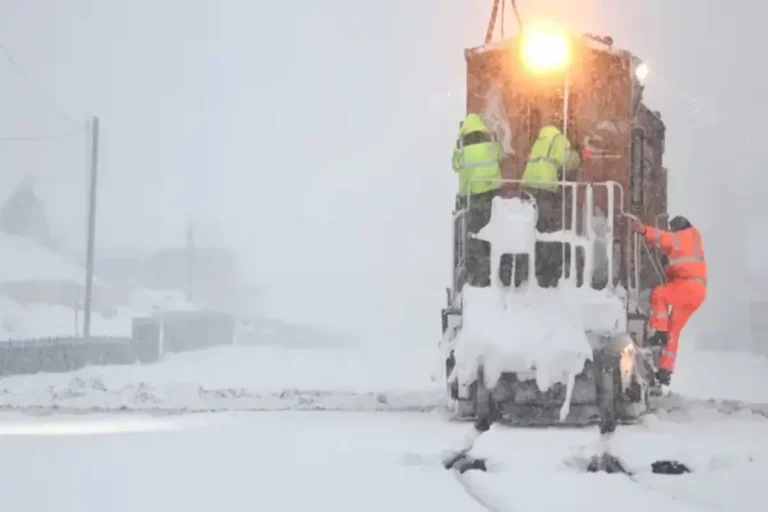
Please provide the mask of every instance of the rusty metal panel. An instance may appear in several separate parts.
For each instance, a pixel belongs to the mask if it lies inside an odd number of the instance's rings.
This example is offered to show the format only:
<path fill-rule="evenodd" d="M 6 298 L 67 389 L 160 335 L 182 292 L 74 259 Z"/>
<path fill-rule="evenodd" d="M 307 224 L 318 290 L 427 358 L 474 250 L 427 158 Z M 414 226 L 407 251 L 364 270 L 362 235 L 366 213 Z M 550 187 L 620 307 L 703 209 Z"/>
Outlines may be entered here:
<path fill-rule="evenodd" d="M 570 100 L 572 121 L 569 125 L 570 139 L 591 150 L 592 158 L 582 165 L 580 180 L 598 182 L 612 180 L 620 184 L 624 192 L 624 204 L 616 207 L 627 209 L 629 196 L 632 84 L 628 55 L 585 48 L 578 62 L 572 80 L 573 85 Z M 596 205 L 605 209 L 606 197 L 599 195 L 595 198 Z M 620 213 L 617 208 L 616 215 Z"/>
<path fill-rule="evenodd" d="M 565 82 L 565 74 L 533 75 L 525 69 L 519 56 L 517 38 L 512 38 L 494 46 L 465 51 L 467 66 L 467 112 L 481 112 L 503 140 L 507 155 L 502 165 L 505 178 L 519 179 L 522 175 L 530 148 L 540 128 L 549 122 L 562 125 Z M 630 148 L 630 125 L 632 94 L 629 54 L 597 50 L 584 45 L 575 51 L 568 79 L 569 100 L 568 117 L 568 136 L 571 141 L 591 150 L 593 158 L 582 165 L 578 179 L 582 181 L 618 181 L 624 189 L 624 201 L 628 200 Z M 597 206 L 605 209 L 605 195 L 594 198 Z"/>
<path fill-rule="evenodd" d="M 632 275 L 631 250 L 627 245 L 629 230 L 626 220 L 620 215 L 623 210 L 639 215 L 647 223 L 652 223 L 667 208 L 667 171 L 662 162 L 665 139 L 665 127 L 659 114 L 642 105 L 642 86 L 634 76 L 635 58 L 629 52 L 619 51 L 575 37 L 567 79 L 568 102 L 567 117 L 567 133 L 569 140 L 590 151 L 592 159 L 583 163 L 576 178 L 580 182 L 616 181 L 621 187 L 622 197 L 615 204 L 615 256 L 627 273 Z M 531 146 L 541 127 L 547 124 L 563 125 L 566 76 L 565 72 L 533 75 L 524 67 L 519 50 L 519 38 L 512 38 L 465 51 L 467 70 L 467 112 L 481 113 L 503 143 L 506 155 L 502 165 L 504 179 L 521 179 Z M 606 214 L 607 196 L 605 188 L 596 187 L 594 199 L 596 214 Z M 507 184 L 504 195 L 516 195 L 519 191 Z M 639 134 L 642 140 L 633 155 L 633 142 Z M 583 206 L 584 194 L 580 193 L 576 199 L 579 207 Z M 571 199 L 566 196 L 566 211 L 571 210 Z"/>

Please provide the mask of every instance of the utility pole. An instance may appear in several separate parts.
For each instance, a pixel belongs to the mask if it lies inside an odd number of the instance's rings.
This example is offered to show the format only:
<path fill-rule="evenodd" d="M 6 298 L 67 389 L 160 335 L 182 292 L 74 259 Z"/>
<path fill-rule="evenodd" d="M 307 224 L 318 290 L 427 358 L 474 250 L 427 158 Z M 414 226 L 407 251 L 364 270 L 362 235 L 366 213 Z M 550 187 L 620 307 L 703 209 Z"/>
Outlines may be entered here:
<path fill-rule="evenodd" d="M 94 262 L 95 236 L 96 207 L 97 189 L 98 166 L 99 148 L 99 116 L 92 116 L 91 125 L 90 181 L 88 211 L 87 236 L 87 250 L 86 273 L 83 329 L 83 338 L 88 339 L 90 335 L 93 284 Z"/>

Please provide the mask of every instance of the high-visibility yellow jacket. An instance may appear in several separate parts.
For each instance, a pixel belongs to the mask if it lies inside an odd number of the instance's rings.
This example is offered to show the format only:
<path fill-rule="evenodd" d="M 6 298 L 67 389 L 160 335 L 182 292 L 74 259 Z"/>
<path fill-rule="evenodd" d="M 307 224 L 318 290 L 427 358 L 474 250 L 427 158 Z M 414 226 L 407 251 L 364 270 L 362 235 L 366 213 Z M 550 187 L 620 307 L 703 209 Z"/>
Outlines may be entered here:
<path fill-rule="evenodd" d="M 571 144 L 558 128 L 550 125 L 541 129 L 537 138 L 532 147 L 522 178 L 523 187 L 554 191 L 560 186 L 556 183 L 561 180 L 563 173 L 573 170 L 579 166 L 580 160 L 578 153 L 571 148 Z"/>
<path fill-rule="evenodd" d="M 462 124 L 453 153 L 452 164 L 453 170 L 458 173 L 459 181 L 459 195 L 469 194 L 473 195 L 487 192 L 500 187 L 501 173 L 500 163 L 504 155 L 502 145 L 496 141 L 479 115 L 470 112 Z"/>

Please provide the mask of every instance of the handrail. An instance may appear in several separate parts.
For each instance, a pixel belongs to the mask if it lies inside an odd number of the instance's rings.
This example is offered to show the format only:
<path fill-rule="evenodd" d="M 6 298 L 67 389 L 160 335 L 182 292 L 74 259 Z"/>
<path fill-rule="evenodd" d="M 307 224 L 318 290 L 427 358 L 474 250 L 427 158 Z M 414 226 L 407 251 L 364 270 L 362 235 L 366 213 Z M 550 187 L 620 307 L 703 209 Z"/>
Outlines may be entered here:
<path fill-rule="evenodd" d="M 661 264 L 658 260 L 657 254 L 651 252 L 650 248 L 647 242 L 642 238 L 642 244 L 645 249 L 651 263 L 661 283 L 664 283 L 666 280 L 663 273 Z"/>
<path fill-rule="evenodd" d="M 587 239 L 593 239 L 594 235 L 592 229 L 594 212 L 593 193 L 594 187 L 605 187 L 607 196 L 605 227 L 606 254 L 608 278 L 607 286 L 614 287 L 614 255 L 615 225 L 616 217 L 622 218 L 625 212 L 624 207 L 625 194 L 622 184 L 612 180 L 602 182 L 537 180 L 478 178 L 472 177 L 469 181 L 470 188 L 473 183 L 490 182 L 502 185 L 521 185 L 521 192 L 525 193 L 525 186 L 540 184 L 559 184 L 562 188 L 558 191 L 564 199 L 566 187 L 572 191 L 571 216 L 571 221 L 566 227 L 566 208 L 561 208 L 561 223 L 562 227 L 560 231 L 574 233 L 582 231 Z M 587 192 L 588 204 L 587 211 L 584 212 L 582 229 L 577 230 L 578 207 L 578 189 L 583 186 Z M 575 279 L 576 269 L 576 251 L 573 247 L 570 269 L 570 278 Z M 592 262 L 585 262 L 585 269 L 584 282 L 591 282 Z M 566 269 L 565 260 L 565 245 L 574 242 L 563 239 L 563 262 L 560 277 L 565 278 Z M 462 227 L 462 257 L 466 248 L 466 221 Z M 472 195 L 468 193 L 463 196 L 466 204 L 464 211 L 471 210 Z M 454 267 L 454 286 L 458 286 L 459 265 Z M 456 242 L 456 234 L 454 234 L 454 245 Z M 463 257 L 461 263 L 466 263 Z M 589 276 L 585 273 L 590 270 Z M 618 205 L 616 196 L 618 194 Z"/>
<path fill-rule="evenodd" d="M 561 211 L 561 228 L 555 236 L 537 233 L 537 239 L 559 240 L 563 241 L 563 257 L 560 277 L 580 288 L 594 286 L 595 256 L 605 251 L 605 265 L 601 269 L 607 271 L 607 288 L 613 289 L 616 285 L 614 253 L 617 229 L 620 228 L 622 240 L 629 240 L 630 247 L 622 247 L 620 269 L 622 276 L 619 282 L 626 278 L 628 298 L 634 294 L 636 312 L 640 311 L 640 293 L 647 288 L 643 283 L 642 252 L 646 253 L 655 274 L 661 283 L 665 282 L 663 267 L 656 254 L 642 235 L 631 232 L 631 223 L 624 220 L 639 218 L 625 210 L 625 192 L 622 184 L 612 180 L 601 182 L 575 181 L 561 181 L 506 179 L 471 178 L 468 183 L 489 182 L 515 186 L 516 195 L 522 197 L 527 195 L 534 202 L 534 208 L 538 208 L 533 197 L 526 190 L 526 186 L 557 183 L 561 188 L 556 191 L 563 204 Z M 453 276 L 453 291 L 452 304 L 456 299 L 456 294 L 467 281 L 467 243 L 469 239 L 467 216 L 472 206 L 473 195 L 463 195 L 463 209 L 454 213 L 454 246 L 459 248 L 455 250 Z M 593 242 L 598 239 L 594 224 L 597 212 L 594 195 L 597 188 L 603 188 L 607 191 L 601 206 L 605 206 L 604 228 L 600 238 L 605 244 L 604 248 L 595 246 Z M 584 255 L 583 280 L 580 286 L 577 279 L 576 246 L 586 244 L 588 248 Z M 565 244 L 571 245 L 570 276 L 566 279 Z M 570 209 L 565 201 L 566 188 L 571 190 Z M 664 213 L 656 216 L 655 224 L 659 224 L 660 219 L 668 215 Z M 566 210 L 570 210 L 570 222 L 566 222 Z M 578 191 L 582 186 L 586 190 L 583 197 Z M 628 299 L 625 304 L 628 314 L 630 305 Z M 622 222 L 617 228 L 616 220 Z M 535 265 L 535 259 L 528 264 Z"/>
<path fill-rule="evenodd" d="M 596 185 L 606 186 L 606 188 L 610 185 L 615 189 L 619 189 L 619 213 L 623 216 L 628 214 L 624 208 L 625 198 L 624 189 L 622 184 L 613 180 L 609 180 L 600 182 L 596 181 L 578 181 L 560 180 L 556 181 L 548 180 L 529 180 L 502 178 L 503 179 L 487 178 L 479 178 L 471 177 L 468 183 L 468 189 L 474 183 L 495 183 L 508 184 L 525 185 L 544 184 L 548 185 L 557 184 L 563 187 L 569 187 L 573 189 L 579 186 Z M 469 200 L 472 195 L 468 193 L 463 196 Z"/>
<path fill-rule="evenodd" d="M 639 307 L 640 291 L 640 233 L 635 232 L 633 235 L 633 259 L 634 281 L 634 292 L 636 304 L 636 308 Z"/>
<path fill-rule="evenodd" d="M 648 244 L 645 239 L 638 236 L 637 238 L 641 241 L 642 245 L 645 249 L 647 255 L 661 283 L 665 283 L 665 278 L 662 270 L 662 266 L 656 254 L 651 252 L 650 248 Z M 640 218 L 632 214 L 626 213 L 625 212 L 624 216 L 633 220 L 638 221 Z M 656 223 L 659 217 L 669 215 L 665 213 L 663 213 L 656 216 Z"/>
<path fill-rule="evenodd" d="M 467 231 L 466 224 L 466 216 L 468 212 L 468 206 L 458 211 L 454 212 L 452 220 L 453 224 L 453 261 L 452 278 L 453 276 L 452 289 L 453 293 L 457 292 L 461 286 L 459 283 L 461 277 L 461 273 L 466 271 L 466 255 L 467 251 L 466 242 L 466 235 Z M 461 223 L 461 229 L 457 229 L 457 223 Z"/>

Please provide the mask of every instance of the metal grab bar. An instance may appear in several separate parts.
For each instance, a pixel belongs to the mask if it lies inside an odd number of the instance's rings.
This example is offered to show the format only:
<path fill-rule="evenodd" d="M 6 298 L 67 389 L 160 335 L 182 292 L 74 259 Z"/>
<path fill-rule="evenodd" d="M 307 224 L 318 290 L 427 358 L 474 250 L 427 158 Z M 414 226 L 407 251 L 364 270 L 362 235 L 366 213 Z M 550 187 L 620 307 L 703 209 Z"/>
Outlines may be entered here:
<path fill-rule="evenodd" d="M 468 212 L 468 205 L 467 207 L 453 213 L 453 262 L 452 275 L 453 279 L 452 286 L 452 293 L 457 293 L 463 284 L 459 282 L 462 276 L 462 272 L 466 272 L 466 255 L 467 251 L 466 242 L 467 238 L 466 219 Z M 454 297 L 450 297 L 451 303 Z"/>
<path fill-rule="evenodd" d="M 657 253 L 651 251 L 648 243 L 642 238 L 642 244 L 645 249 L 651 263 L 659 280 L 662 284 L 666 282 L 664 274 L 662 270 L 662 266 Z"/>
<path fill-rule="evenodd" d="M 518 185 L 525 194 L 525 185 L 545 184 L 549 185 L 556 184 L 563 187 L 558 195 L 564 199 L 566 187 L 571 190 L 571 222 L 566 226 L 566 205 L 564 204 L 561 212 L 562 232 L 571 232 L 575 234 L 579 231 L 586 235 L 587 240 L 594 240 L 593 224 L 594 210 L 594 188 L 602 188 L 606 189 L 606 210 L 605 227 L 606 255 L 608 278 L 607 286 L 614 287 L 614 270 L 615 266 L 614 257 L 615 223 L 617 213 L 620 219 L 624 213 L 624 190 L 621 184 L 612 180 L 603 182 L 534 180 L 511 179 L 473 178 L 469 179 L 469 189 L 473 183 L 491 183 L 498 184 L 502 187 L 506 185 Z M 569 279 L 576 277 L 576 252 L 572 241 L 566 238 L 562 240 L 563 261 L 560 277 L 565 279 L 566 268 L 565 261 L 565 244 L 572 244 L 572 254 Z M 578 210 L 577 205 L 580 186 L 586 190 L 586 210 L 583 214 L 581 229 L 577 229 Z M 584 282 L 592 282 L 593 267 L 591 263 L 585 266 Z M 472 195 L 468 193 L 464 195 L 466 207 L 463 211 L 471 210 Z M 462 226 L 462 237 L 466 251 L 466 221 Z M 457 283 L 456 274 L 453 281 Z M 454 233 L 454 244 L 456 237 Z M 618 191 L 618 201 L 616 196 Z"/>
<path fill-rule="evenodd" d="M 654 252 L 652 252 L 650 247 L 646 240 L 638 235 L 641 235 L 637 233 L 636 239 L 640 240 L 645 250 L 657 276 L 662 284 L 666 281 L 662 269 L 663 266 L 659 260 L 658 255 Z M 632 220 L 636 221 L 640 220 L 638 216 L 628 213 L 624 213 L 623 216 Z M 658 222 L 658 218 L 668 214 L 660 214 L 656 216 L 656 222 Z M 639 262 L 639 254 L 636 258 L 636 267 Z M 639 245 L 636 241 L 635 246 Z"/>

